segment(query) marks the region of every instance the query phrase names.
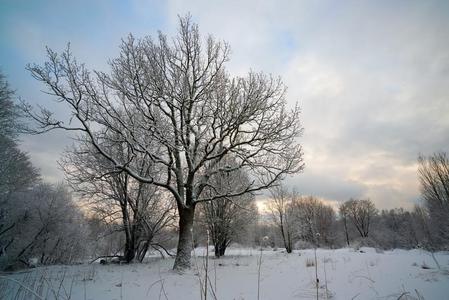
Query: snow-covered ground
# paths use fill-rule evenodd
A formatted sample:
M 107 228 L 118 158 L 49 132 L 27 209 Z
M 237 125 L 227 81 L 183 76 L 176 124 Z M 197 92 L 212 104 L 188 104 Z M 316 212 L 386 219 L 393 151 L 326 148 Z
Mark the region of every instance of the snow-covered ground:
M 351 249 L 325 250 L 317 249 L 317 267 L 319 282 L 319 299 L 400 299 L 449 299 L 449 253 L 436 253 L 436 259 L 442 267 L 439 271 L 430 253 L 419 250 L 399 250 L 379 252 L 371 248 L 363 248 L 358 251 Z M 115 265 L 85 264 L 86 265 L 41 267 L 28 272 L 5 275 L 10 279 L 17 280 L 28 286 L 34 285 L 34 290 L 39 290 L 39 284 L 44 289 L 37 293 L 52 299 L 56 296 L 60 299 L 108 299 L 201 299 L 200 278 L 204 279 L 204 249 L 196 249 L 192 270 L 181 275 L 172 271 L 173 259 L 150 258 L 145 264 Z M 309 266 L 314 260 L 314 250 L 300 250 L 288 255 L 281 250 L 263 250 L 260 271 L 259 291 L 258 284 L 260 251 L 255 249 L 228 249 L 226 257 L 218 259 L 209 258 L 209 284 L 208 299 L 257 299 L 258 291 L 260 299 L 316 299 L 315 276 L 315 266 Z M 0 279 L 0 299 L 7 299 L 18 294 L 12 287 L 18 284 L 10 280 Z M 22 299 L 32 299 L 30 293 Z

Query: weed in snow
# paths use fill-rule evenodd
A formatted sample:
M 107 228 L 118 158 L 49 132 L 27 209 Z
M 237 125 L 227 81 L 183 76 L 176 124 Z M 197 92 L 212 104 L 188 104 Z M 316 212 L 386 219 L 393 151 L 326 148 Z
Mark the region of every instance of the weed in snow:
M 312 258 L 307 258 L 306 261 L 306 267 L 311 267 L 315 266 L 315 262 L 314 261 Z

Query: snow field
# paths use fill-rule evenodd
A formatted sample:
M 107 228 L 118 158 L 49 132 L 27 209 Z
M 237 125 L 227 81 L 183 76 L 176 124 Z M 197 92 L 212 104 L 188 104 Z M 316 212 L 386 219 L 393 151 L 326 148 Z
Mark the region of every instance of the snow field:
M 5 275 L 9 280 L 0 279 L 0 299 L 14 298 L 17 293 L 18 284 L 11 280 L 16 280 L 36 291 L 45 298 L 107 300 L 116 299 L 201 299 L 200 278 L 204 283 L 204 248 L 197 248 L 192 259 L 192 269 L 181 274 L 172 271 L 173 259 L 152 257 L 144 264 L 112 265 L 88 264 L 69 266 L 40 267 L 28 272 Z M 377 251 L 372 248 L 362 248 L 358 251 L 347 248 L 337 250 L 317 249 L 317 269 L 319 281 L 319 299 L 397 299 L 402 295 L 402 299 L 449 299 L 449 254 L 442 252 L 435 254 L 442 269 L 438 270 L 433 258 L 428 252 L 420 250 L 409 250 Z M 260 270 L 260 299 L 316 299 L 315 270 L 314 249 L 307 249 L 288 254 L 281 250 L 262 250 L 262 262 Z M 260 250 L 232 248 L 227 251 L 227 256 L 217 259 L 210 256 L 208 274 L 209 282 L 208 299 L 257 299 L 258 273 L 258 264 L 260 257 Z M 28 299 L 22 287 L 23 298 L 16 299 Z M 39 282 L 42 286 L 39 291 Z

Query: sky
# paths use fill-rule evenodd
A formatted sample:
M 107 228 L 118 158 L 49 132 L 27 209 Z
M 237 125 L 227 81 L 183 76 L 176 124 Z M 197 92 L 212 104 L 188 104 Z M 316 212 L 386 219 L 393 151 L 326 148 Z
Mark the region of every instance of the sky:
M 45 46 L 61 52 L 69 41 L 74 55 L 92 69 L 108 71 L 107 60 L 117 56 L 119 41 L 130 33 L 138 37 L 148 35 L 155 36 L 159 30 L 170 35 L 176 34 L 179 15 L 191 14 L 204 36 L 211 34 L 228 42 L 232 49 L 231 60 L 227 67 L 232 75 L 244 75 L 250 70 L 267 72 L 281 77 L 288 88 L 287 101 L 292 107 L 297 101 L 302 109 L 301 120 L 305 131 L 299 140 L 304 150 L 305 169 L 303 173 L 287 178 L 285 184 L 305 195 L 314 195 L 336 206 L 349 198 L 371 198 L 379 209 L 399 207 L 411 208 L 420 201 L 417 158 L 419 154 L 429 155 L 435 152 L 449 150 L 449 1 L 216 1 L 204 0 L 182 1 L 126 1 L 110 0 L 50 1 L 0 0 L 0 67 L 17 96 L 31 103 L 45 106 L 64 117 L 65 110 L 40 91 L 44 88 L 33 79 L 25 68 L 28 63 L 43 63 L 45 59 Z M 62 152 L 71 142 L 65 132 L 53 132 L 42 136 L 21 136 L 21 147 L 30 154 L 33 162 L 40 169 L 44 179 L 53 182 L 61 181 L 65 177 L 56 163 Z

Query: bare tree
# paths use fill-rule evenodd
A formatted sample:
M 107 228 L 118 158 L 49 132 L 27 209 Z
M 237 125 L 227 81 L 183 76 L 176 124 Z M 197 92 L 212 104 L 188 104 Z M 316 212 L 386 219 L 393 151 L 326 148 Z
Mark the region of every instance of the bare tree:
M 435 245 L 433 245 L 434 248 L 449 245 L 449 158 L 446 153 L 442 152 L 443 153 L 436 153 L 428 157 L 420 156 L 418 160 L 420 165 L 419 168 L 419 177 L 421 185 L 421 192 L 430 220 L 430 227 Z
M 430 250 L 430 251 L 434 251 L 436 247 L 435 235 L 431 228 L 431 223 L 429 214 L 427 209 L 423 206 L 415 205 L 413 211 L 412 210 L 413 220 L 414 220 L 413 225 L 418 235 L 419 247 L 423 247 Z
M 296 236 L 302 240 L 313 244 L 316 246 L 323 245 L 332 246 L 335 239 L 334 224 L 335 226 L 335 213 L 332 207 L 326 205 L 319 199 L 313 196 L 306 196 L 304 197 L 295 197 L 292 203 L 292 222 L 294 225 Z
M 348 224 L 349 212 L 347 201 L 339 206 L 339 214 L 342 221 L 343 222 L 345 237 L 347 245 L 348 246 L 350 246 L 350 241 L 349 237 Z
M 14 192 L 26 190 L 39 181 L 39 171 L 32 165 L 28 154 L 20 150 L 17 143 L 13 140 L 4 136 L 0 136 L 0 203 L 3 201 L 7 201 Z
M 17 143 L 16 138 L 20 130 L 20 117 L 19 108 L 14 102 L 14 93 L 10 88 L 6 79 L 0 70 L 0 204 L 8 199 L 12 193 L 29 188 L 38 180 L 39 175 L 37 169 L 33 167 L 27 154 L 20 150 Z
M 190 17 L 181 18 L 177 37 L 171 41 L 161 33 L 156 42 L 149 37 L 138 40 L 131 36 L 122 42 L 120 56 L 110 62 L 112 73 L 90 72 L 74 59 L 69 49 L 60 55 L 48 49 L 49 61 L 42 66 L 29 66 L 32 76 L 48 86 L 48 92 L 71 109 L 73 123 L 68 123 L 55 119 L 50 111 L 43 109 L 37 114 L 26 104 L 23 109 L 40 125 L 34 133 L 40 133 L 55 129 L 77 130 L 86 135 L 96 150 L 117 168 L 127 173 L 138 181 L 162 187 L 171 193 L 177 205 L 179 217 L 179 240 L 174 269 L 190 268 L 191 244 L 191 234 L 196 204 L 226 197 L 232 197 L 268 188 L 284 176 L 301 171 L 303 167 L 301 148 L 295 139 L 300 135 L 299 108 L 286 109 L 285 88 L 281 80 L 259 73 L 250 73 L 245 77 L 230 78 L 225 69 L 225 64 L 229 59 L 229 45 L 209 37 L 203 43 L 196 24 L 192 24 Z M 229 155 L 235 156 L 237 164 L 233 169 L 243 169 L 251 178 L 248 184 L 223 195 L 205 196 L 204 189 L 211 185 L 210 177 L 219 171 L 215 166 Z M 126 144 L 134 155 L 142 155 L 159 169 L 164 170 L 161 177 L 141 176 L 133 164 L 133 154 L 126 160 L 115 156 L 113 151 L 102 144 L 108 132 L 114 132 L 121 143 Z
M 353 224 L 362 238 L 368 237 L 371 223 L 372 223 L 373 217 L 377 215 L 377 210 L 373 202 L 368 199 L 364 200 L 350 199 L 343 204 Z
M 393 248 L 404 248 L 408 249 L 418 247 L 422 241 L 420 242 L 419 226 L 420 221 L 417 214 L 414 214 L 418 211 L 411 212 L 407 211 L 402 208 L 397 209 L 382 210 L 378 218 L 377 225 L 374 232 L 377 242 L 383 247 L 388 249 Z
M 10 88 L 8 83 L 4 74 L 0 70 L 0 137 L 7 137 L 13 139 L 16 137 L 21 128 L 20 123 L 20 111 L 19 107 L 15 104 L 13 100 L 14 96 L 14 91 Z
M 214 248 L 216 257 L 220 257 L 224 255 L 227 247 L 241 235 L 245 235 L 257 219 L 257 209 L 255 205 L 255 196 L 251 193 L 247 193 L 239 196 L 222 198 L 211 201 L 202 203 L 199 211 L 200 218 L 208 228 Z M 241 189 L 241 186 L 248 186 L 249 178 L 242 170 L 238 169 L 230 172 L 221 172 L 213 175 L 210 180 L 212 186 L 205 189 L 204 193 L 211 197 L 217 194 L 226 194 L 235 189 Z M 228 157 L 221 165 L 225 164 L 232 168 L 235 164 L 234 160 Z
M 26 191 L 30 189 L 39 182 L 39 171 L 32 165 L 28 154 L 20 150 L 16 138 L 19 131 L 20 115 L 17 107 L 13 100 L 14 94 L 9 87 L 4 75 L 0 72 L 0 257 L 5 255 L 14 242 L 15 236 L 11 234 L 17 229 L 20 218 L 16 218 L 18 212 L 14 209 L 18 206 L 16 194 Z
M 275 187 L 271 189 L 271 200 L 267 205 L 270 212 L 271 218 L 276 227 L 278 228 L 281 234 L 282 240 L 287 253 L 291 253 L 293 249 L 293 225 L 290 219 L 292 214 L 292 201 L 295 196 L 293 192 L 289 192 L 285 186 L 281 185 Z
M 39 182 L 39 174 L 36 168 L 31 163 L 28 155 L 19 149 L 17 143 L 13 140 L 4 136 L 0 136 L 0 256 L 5 255 L 16 237 L 10 233 L 15 231 L 20 222 L 19 212 L 18 214 L 19 203 L 17 203 L 19 199 L 19 195 L 29 190 Z
M 165 228 L 174 222 L 175 214 L 175 208 L 172 202 L 167 200 L 165 196 L 157 186 L 137 181 L 127 173 L 115 168 L 113 164 L 97 152 L 87 140 L 78 139 L 78 146 L 66 152 L 65 158 L 61 162 L 69 183 L 80 195 L 88 205 L 104 222 L 116 225 L 121 223 L 121 226 L 111 226 L 111 230 L 117 230 L 124 233 L 125 237 L 124 253 L 122 259 L 127 262 L 131 262 L 135 257 L 141 262 L 149 248 L 153 247 L 159 251 L 163 246 L 156 241 Z M 141 166 L 136 170 L 143 176 L 155 171 L 152 165 L 148 165 L 148 161 L 141 159 L 136 163 Z M 114 147 L 116 157 L 130 156 L 129 149 L 124 148 L 119 144 Z

